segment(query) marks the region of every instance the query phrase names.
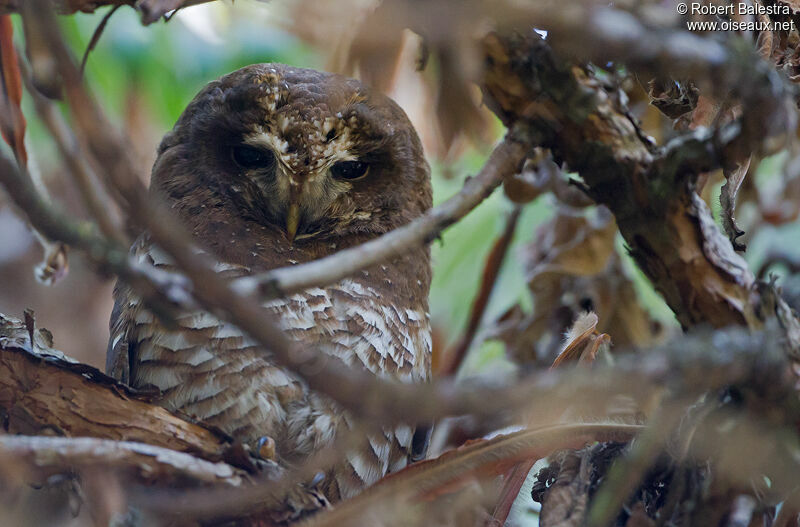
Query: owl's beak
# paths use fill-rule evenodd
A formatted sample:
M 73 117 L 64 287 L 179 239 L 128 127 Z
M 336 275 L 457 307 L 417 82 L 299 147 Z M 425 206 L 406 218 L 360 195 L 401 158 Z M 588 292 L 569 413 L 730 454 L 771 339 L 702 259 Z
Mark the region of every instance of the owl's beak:
M 299 226 L 300 218 L 300 209 L 298 204 L 294 201 L 290 203 L 287 213 L 286 220 L 286 230 L 287 238 L 291 244 L 294 240 Z

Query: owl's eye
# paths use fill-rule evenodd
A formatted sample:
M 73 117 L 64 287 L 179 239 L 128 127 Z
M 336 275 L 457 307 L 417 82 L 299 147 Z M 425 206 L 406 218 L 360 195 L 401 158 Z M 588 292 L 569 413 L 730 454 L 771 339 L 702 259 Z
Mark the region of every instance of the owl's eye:
M 237 145 L 232 148 L 232 157 L 236 164 L 245 169 L 250 169 L 267 168 L 271 166 L 274 161 L 274 154 L 270 151 L 265 149 L 247 145 Z
M 369 168 L 369 164 L 359 161 L 342 161 L 334 164 L 331 168 L 331 173 L 336 179 L 353 180 L 359 179 L 367 174 Z

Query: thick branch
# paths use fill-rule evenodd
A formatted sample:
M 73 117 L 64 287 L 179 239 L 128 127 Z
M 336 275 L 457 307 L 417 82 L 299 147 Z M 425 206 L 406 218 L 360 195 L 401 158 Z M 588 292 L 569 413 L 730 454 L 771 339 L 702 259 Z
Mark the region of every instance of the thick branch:
M 510 387 L 497 389 L 483 387 L 459 388 L 441 381 L 417 388 L 417 392 L 364 393 L 365 399 L 376 399 L 375 407 L 404 416 L 408 405 L 415 405 L 418 415 L 427 418 L 444 415 L 451 411 L 498 418 L 499 425 L 523 422 L 538 427 L 561 423 L 566 413 L 604 420 L 610 409 L 618 407 L 621 394 L 637 401 L 641 409 L 652 408 L 665 393 L 679 394 L 689 400 L 707 391 L 731 385 L 768 386 L 772 417 L 785 423 L 795 422 L 800 414 L 800 402 L 793 397 L 794 381 L 774 334 L 766 333 L 749 334 L 738 329 L 684 337 L 648 353 L 621 357 L 614 368 L 599 367 L 591 371 L 580 369 L 537 373 Z M 227 491 L 223 489 L 148 497 L 146 502 L 158 510 L 208 517 L 249 509 L 262 502 L 272 489 L 284 482 L 277 481 L 245 488 Z M 780 407 L 771 401 L 781 401 Z
M 681 139 L 681 146 L 659 150 L 647 140 L 615 93 L 594 77 L 591 71 L 562 62 L 538 36 L 503 38 L 493 35 L 484 40 L 489 63 L 485 84 L 490 106 L 506 124 L 524 127 L 570 167 L 583 177 L 593 198 L 611 209 L 633 256 L 686 328 L 704 322 L 719 327 L 735 323 L 757 328 L 770 313 L 761 314 L 760 297 L 753 292 L 754 278 L 743 260 L 734 253 L 728 241 L 715 225 L 709 210 L 693 191 L 693 179 L 700 173 L 723 165 L 739 152 L 758 150 L 760 142 L 770 130 L 771 114 L 761 115 L 762 107 L 746 113 L 736 124 L 719 134 L 693 135 Z M 767 83 L 766 91 L 751 90 L 755 101 L 763 100 L 773 87 L 766 76 L 755 76 L 752 81 Z M 775 110 L 775 103 L 766 107 Z
M 222 434 L 183 420 L 163 408 L 146 402 L 146 398 L 89 366 L 69 360 L 57 351 L 47 348 L 40 342 L 31 347 L 31 332 L 19 321 L 4 317 L 0 319 L 0 403 L 7 432 L 38 435 L 45 429 L 72 436 L 91 436 L 113 440 L 136 441 L 192 454 L 201 458 L 214 461 L 222 459 L 231 445 L 227 437 Z M 34 331 L 34 342 L 40 339 L 38 332 Z

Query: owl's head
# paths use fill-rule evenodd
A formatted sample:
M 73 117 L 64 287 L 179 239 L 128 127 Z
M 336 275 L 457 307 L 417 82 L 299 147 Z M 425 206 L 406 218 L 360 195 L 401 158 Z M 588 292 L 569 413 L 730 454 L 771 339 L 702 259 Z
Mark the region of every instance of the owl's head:
M 301 243 L 305 240 L 352 234 L 378 235 L 409 221 L 431 206 L 430 173 L 417 135 L 404 112 L 389 98 L 373 92 L 355 80 L 332 74 L 275 64 L 259 64 L 243 68 L 210 83 L 190 103 L 171 132 L 161 142 L 151 184 L 180 210 L 184 204 L 210 201 L 214 207 L 226 207 L 249 220 L 274 226 L 284 233 L 288 243 Z

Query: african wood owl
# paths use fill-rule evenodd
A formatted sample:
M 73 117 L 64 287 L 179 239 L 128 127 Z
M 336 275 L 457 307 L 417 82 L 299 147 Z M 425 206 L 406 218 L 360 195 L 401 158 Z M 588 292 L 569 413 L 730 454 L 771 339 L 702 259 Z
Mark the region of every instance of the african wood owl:
M 193 100 L 160 145 L 151 178 L 151 192 L 165 199 L 193 236 L 197 246 L 215 259 L 218 272 L 230 278 L 310 261 L 359 244 L 407 223 L 431 207 L 430 173 L 417 135 L 404 112 L 392 100 L 342 76 L 277 64 L 260 64 L 245 67 L 208 84 Z M 185 313 L 168 330 L 123 283 L 116 288 L 107 366 L 109 373 L 137 387 L 153 386 L 159 390 L 158 404 L 218 427 L 247 444 L 265 437 L 274 438 L 279 462 L 297 463 L 326 445 L 350 426 L 351 418 L 330 399 L 312 391 L 291 372 L 270 361 L 268 350 L 260 349 L 236 327 L 202 311 Z M 265 313 L 304 348 L 337 357 L 351 365 L 363 365 L 377 376 L 422 383 L 430 377 L 431 342 L 428 307 L 431 272 L 428 248 L 418 247 L 395 259 L 357 273 L 339 282 L 266 302 Z M 348 452 L 345 460 L 327 474 L 321 488 L 332 502 L 355 494 L 387 473 L 403 467 L 419 439 L 411 426 L 396 426 L 368 438 L 369 448 Z M 143 234 L 131 249 L 137 259 L 168 270 L 172 262 Z

